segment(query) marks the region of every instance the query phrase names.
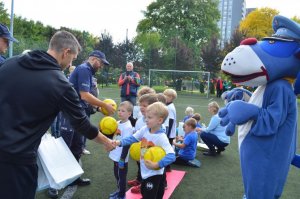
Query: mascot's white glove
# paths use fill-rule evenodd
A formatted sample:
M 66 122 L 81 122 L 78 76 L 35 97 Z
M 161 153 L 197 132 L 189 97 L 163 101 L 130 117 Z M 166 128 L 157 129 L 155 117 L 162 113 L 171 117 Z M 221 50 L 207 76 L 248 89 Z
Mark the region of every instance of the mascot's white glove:
M 259 109 L 256 105 L 250 104 L 241 100 L 235 100 L 237 101 L 233 101 L 228 104 L 224 108 L 220 109 L 219 114 L 219 116 L 221 119 L 220 125 L 225 126 L 227 125 L 226 130 L 226 134 L 230 136 L 234 134 L 235 129 L 235 125 L 240 125 L 245 123 L 249 121 L 250 120 L 256 120 L 259 113 Z

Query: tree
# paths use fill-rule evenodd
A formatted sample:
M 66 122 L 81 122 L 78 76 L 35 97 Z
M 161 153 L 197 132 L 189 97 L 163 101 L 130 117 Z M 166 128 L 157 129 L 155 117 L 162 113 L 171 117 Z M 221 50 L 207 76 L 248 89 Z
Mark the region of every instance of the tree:
M 220 16 L 217 6 L 218 6 L 218 1 L 214 0 L 209 1 L 203 0 L 171 0 L 167 1 L 161 0 L 157 0 L 149 5 L 144 13 L 145 18 L 139 22 L 137 29 L 138 35 L 145 34 L 155 33 L 159 35 L 162 47 L 161 47 L 160 51 L 156 51 L 156 55 L 160 56 L 164 66 L 170 67 L 168 69 L 181 68 L 194 68 L 195 64 L 200 62 L 200 57 L 194 55 L 199 55 L 199 50 L 203 44 L 210 40 L 212 33 L 218 33 L 217 22 Z M 190 55 L 188 59 L 184 55 Z
M 202 48 L 201 52 L 201 56 L 203 60 L 204 65 L 202 69 L 202 70 L 211 72 L 212 73 L 212 77 L 217 73 L 220 71 L 220 67 L 222 60 L 221 51 L 219 48 L 218 44 L 218 40 L 216 36 L 214 36 L 207 45 Z
M 210 38 L 212 34 L 218 31 L 216 24 L 220 16 L 218 9 L 217 10 L 218 1 L 188 0 L 190 1 L 182 0 L 172 0 L 166 1 L 162 0 L 158 0 L 152 3 L 147 7 L 147 11 L 144 12 L 145 18 L 141 21 L 139 23 L 137 28 L 138 32 L 149 32 L 153 31 L 159 33 L 163 39 L 167 39 L 171 36 L 180 36 L 180 38 L 186 42 L 199 44 Z
M 239 29 L 246 37 L 254 37 L 258 39 L 258 40 L 264 37 L 269 36 L 273 34 L 272 23 L 274 16 L 280 14 L 278 13 L 280 12 L 275 9 L 267 8 L 268 7 L 265 8 L 257 9 L 248 14 L 246 18 L 242 21 L 241 21 Z
M 296 16 L 292 17 L 291 19 L 300 24 L 300 18 Z

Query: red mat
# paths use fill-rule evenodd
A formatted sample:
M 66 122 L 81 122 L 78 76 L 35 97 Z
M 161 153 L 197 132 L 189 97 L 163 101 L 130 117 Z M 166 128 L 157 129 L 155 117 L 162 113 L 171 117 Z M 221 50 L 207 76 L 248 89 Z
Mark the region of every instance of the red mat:
M 171 172 L 167 172 L 166 174 L 168 187 L 165 191 L 163 198 L 164 199 L 168 199 L 171 195 L 175 189 L 176 187 L 183 178 L 186 172 L 185 171 L 173 170 Z M 135 194 L 131 193 L 131 192 L 130 188 L 126 193 L 126 199 L 140 199 L 142 198 L 141 194 Z

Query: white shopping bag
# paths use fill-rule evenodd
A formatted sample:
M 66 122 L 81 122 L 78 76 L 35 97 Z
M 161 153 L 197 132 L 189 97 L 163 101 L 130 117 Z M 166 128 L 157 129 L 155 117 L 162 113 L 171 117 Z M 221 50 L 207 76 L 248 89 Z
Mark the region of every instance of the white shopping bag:
M 71 183 L 83 174 L 83 171 L 81 167 L 74 157 L 70 150 L 62 138 L 54 138 L 49 134 L 45 134 L 42 139 L 41 143 L 38 150 L 38 156 L 46 176 L 49 182 L 50 187 L 56 189 L 61 189 L 65 187 Z
M 48 179 L 46 175 L 39 159 L 39 157 L 37 158 L 38 172 L 38 186 L 36 191 L 39 191 L 49 188 L 50 186 Z
M 185 133 L 183 128 L 184 122 L 179 122 L 178 127 L 178 132 L 177 136 L 181 136 L 184 137 Z

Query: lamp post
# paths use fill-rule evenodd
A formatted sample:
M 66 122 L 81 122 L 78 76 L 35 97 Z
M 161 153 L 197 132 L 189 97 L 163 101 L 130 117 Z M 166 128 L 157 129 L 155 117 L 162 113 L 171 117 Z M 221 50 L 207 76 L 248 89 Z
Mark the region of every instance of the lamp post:
M 10 31 L 13 36 L 13 27 L 14 11 L 14 0 L 12 0 L 11 3 L 11 10 L 10 25 Z M 13 42 L 11 41 L 9 41 L 9 57 L 12 57 L 13 53 Z
M 177 37 L 178 31 L 178 27 L 176 24 L 175 29 L 176 27 L 175 40 L 175 57 L 174 64 L 175 62 L 174 67 L 175 71 L 176 70 L 177 60 L 177 56 L 176 58 L 177 54 Z

